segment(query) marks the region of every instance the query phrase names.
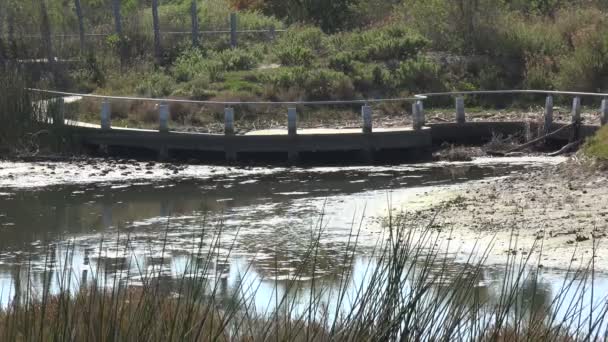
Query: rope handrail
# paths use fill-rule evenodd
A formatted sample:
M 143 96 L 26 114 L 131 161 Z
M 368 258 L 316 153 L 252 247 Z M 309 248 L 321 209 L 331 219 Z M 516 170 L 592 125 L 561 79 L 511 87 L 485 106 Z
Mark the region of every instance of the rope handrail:
M 535 94 L 558 95 L 583 96 L 600 97 L 608 97 L 608 93 L 601 93 L 579 92 L 569 91 L 547 90 L 483 90 L 479 91 L 461 91 L 443 92 L 429 93 L 419 94 L 416 96 L 423 96 L 426 98 L 430 97 L 447 96 L 477 95 L 492 94 Z
M 138 97 L 116 96 L 110 96 L 91 94 L 84 94 L 49 90 L 32 88 L 28 88 L 29 91 L 54 95 L 67 96 L 74 96 L 88 98 L 128 101 L 139 101 L 161 103 L 179 103 L 234 106 L 245 105 L 276 106 L 299 105 L 337 105 L 360 104 L 366 104 L 388 102 L 414 102 L 427 98 L 424 96 L 414 95 L 414 97 L 375 99 L 343 100 L 313 101 L 214 101 L 196 100 L 176 99 L 156 98 Z
M 534 94 L 557 95 L 584 96 L 608 98 L 608 93 L 575 92 L 571 91 L 545 90 L 493 90 L 440 92 L 430 93 L 416 94 L 411 97 L 368 99 L 338 100 L 312 101 L 218 101 L 159 98 L 124 96 L 113 96 L 67 92 L 33 88 L 28 88 L 29 91 L 54 95 L 67 96 L 76 96 L 86 98 L 129 101 L 138 101 L 162 103 L 186 103 L 193 104 L 234 106 L 245 105 L 276 106 L 301 105 L 337 105 L 360 104 L 370 104 L 388 102 L 413 102 L 421 100 L 425 100 L 430 97 L 451 96 L 503 94 Z

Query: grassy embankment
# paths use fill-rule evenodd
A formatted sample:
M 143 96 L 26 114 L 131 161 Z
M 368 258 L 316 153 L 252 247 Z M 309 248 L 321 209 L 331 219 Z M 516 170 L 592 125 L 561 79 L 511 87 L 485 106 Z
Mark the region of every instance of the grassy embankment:
M 339 10 L 350 15 L 331 17 L 333 8 L 320 12 L 303 8 L 299 11 L 286 12 L 277 1 L 236 1 L 214 0 L 200 3 L 199 14 L 202 29 L 226 28 L 229 13 L 238 7 L 240 29 L 288 28 L 271 42 L 266 35 L 245 34 L 239 37 L 239 48 L 230 50 L 228 36 L 204 36 L 200 48 L 192 49 L 187 38 L 163 37 L 163 57 L 159 66 L 154 63 L 151 30 L 151 9 L 144 4 L 131 4 L 124 9 L 125 39 L 129 46 L 127 59 L 121 69 L 118 56 L 119 37 L 112 36 L 98 42 L 94 52 L 82 66 L 61 80 L 61 88 L 103 94 L 219 100 L 262 100 L 266 101 L 321 100 L 407 96 L 425 91 L 528 88 L 599 91 L 606 88 L 607 71 L 606 10 L 600 1 L 541 2 L 461 1 L 436 0 L 432 1 L 404 0 L 376 6 L 373 0 L 336 1 L 347 5 Z M 216 132 L 221 126 L 222 107 L 190 105 L 172 105 L 172 125 L 181 127 L 200 126 Z M 302 126 L 323 124 L 337 126 L 359 123 L 359 107 L 327 108 L 300 108 Z M 114 102 L 112 113 L 117 125 L 154 127 L 158 117 L 154 105 L 135 102 Z M 245 106 L 237 109 L 237 125 L 245 129 L 284 125 L 286 109 Z M 187 30 L 189 19 L 189 1 L 173 0 L 161 3 L 159 14 L 162 31 Z M 542 97 L 487 96 L 466 98 L 467 107 L 502 108 L 509 106 L 524 108 L 543 105 Z M 409 104 L 396 103 L 374 107 L 376 116 L 405 117 L 411 108 Z M 85 101 L 71 111 L 86 120 L 98 122 L 99 104 Z M 106 31 L 113 18 L 107 11 L 99 11 L 99 18 L 88 18 L 91 32 Z M 57 21 L 59 16 L 51 15 L 51 26 L 74 31 L 74 18 Z M 429 100 L 425 107 L 452 107 L 452 99 Z M 50 11 L 72 12 L 64 4 L 51 2 Z M 571 98 L 555 98 L 559 105 L 568 105 Z M 588 102 L 589 107 L 597 108 L 597 103 Z

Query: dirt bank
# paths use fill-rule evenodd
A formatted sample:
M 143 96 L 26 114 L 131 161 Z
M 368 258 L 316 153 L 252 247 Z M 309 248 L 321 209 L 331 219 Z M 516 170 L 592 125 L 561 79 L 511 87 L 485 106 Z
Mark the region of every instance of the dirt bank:
M 574 159 L 554 166 L 548 166 L 540 171 L 535 171 L 487 181 L 468 183 L 461 187 L 450 188 L 431 196 L 442 199 L 430 208 L 420 209 L 409 215 L 417 224 L 433 221 L 433 228 L 439 230 L 450 246 L 445 248 L 460 258 L 467 258 L 475 248 L 482 251 L 488 246 L 493 246 L 488 258 L 488 264 L 504 263 L 509 255 L 518 259 L 530 257 L 530 263 L 541 267 L 560 268 L 587 266 L 595 253 L 595 270 L 608 271 L 608 173 L 583 167 Z

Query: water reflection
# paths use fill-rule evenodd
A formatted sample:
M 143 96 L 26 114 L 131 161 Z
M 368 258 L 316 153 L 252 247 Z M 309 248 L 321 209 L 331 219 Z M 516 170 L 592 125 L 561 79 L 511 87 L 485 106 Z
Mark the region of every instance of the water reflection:
M 32 190 L 10 191 L 11 196 L 0 196 L 0 305 L 25 297 L 33 290 L 44 293 L 56 291 L 66 279 L 74 290 L 88 285 L 121 283 L 140 284 L 144 281 L 155 281 L 169 292 L 184 278 L 183 286 L 194 287 L 209 284 L 228 303 L 236 304 L 239 291 L 255 291 L 254 306 L 265 311 L 272 311 L 274 299 L 288 292 L 290 301 L 304 305 L 311 292 L 331 309 L 335 292 L 347 282 L 356 291 L 356 284 L 365 283 L 366 275 L 375 263 L 372 253 L 383 232 L 375 220 L 367 219 L 371 213 L 384 213 L 391 198 L 410 198 L 421 192 L 438 186 L 509 174 L 531 166 L 461 164 L 390 169 L 351 169 L 344 171 L 333 169 L 298 170 L 256 175 L 221 175 L 203 180 L 166 181 L 157 183 L 68 185 Z M 478 284 L 461 295 L 460 305 L 447 308 L 460 313 L 463 307 L 484 304 L 501 305 L 493 301 L 500 297 L 503 271 L 485 268 L 482 273 L 462 268 L 461 264 L 451 263 L 449 268 L 441 271 L 441 281 L 433 283 L 433 293 L 454 291 L 454 277 L 464 277 L 462 282 Z M 550 305 L 555 284 L 539 275 L 540 282 L 525 284 L 514 298 L 542 313 Z M 351 264 L 345 256 L 349 254 L 356 239 L 358 251 Z M 316 240 L 319 246 L 311 257 L 309 248 Z

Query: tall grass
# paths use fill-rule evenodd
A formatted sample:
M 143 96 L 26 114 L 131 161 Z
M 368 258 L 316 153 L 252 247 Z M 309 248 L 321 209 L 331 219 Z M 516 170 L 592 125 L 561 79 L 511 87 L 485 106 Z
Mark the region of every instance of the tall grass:
M 28 135 L 33 133 L 37 124 L 33 109 L 31 96 L 26 89 L 26 82 L 22 72 L 12 65 L 8 64 L 6 65 L 0 65 L 0 102 L 0 141 L 0 152 L 12 152 L 26 149 L 28 144 Z
M 97 267 L 83 270 L 81 275 L 72 265 L 75 247 L 70 245 L 60 259 L 54 247 L 48 248 L 41 289 L 33 286 L 32 263 L 26 263 L 25 270 L 16 271 L 15 286 L 12 303 L 0 310 L 0 334 L 4 341 L 84 340 L 241 341 L 283 341 L 490 340 L 528 340 L 539 341 L 594 340 L 604 336 L 607 310 L 604 302 L 598 303 L 587 299 L 590 291 L 593 297 L 593 263 L 582 270 L 573 269 L 549 304 L 537 295 L 538 277 L 536 271 L 541 257 L 507 255 L 504 266 L 500 295 L 495 301 L 479 295 L 478 284 L 485 270 L 484 263 L 492 246 L 478 246 L 478 252 L 463 263 L 455 263 L 450 255 L 442 252 L 445 243 L 431 226 L 415 229 L 400 221 L 389 218 L 386 235 L 373 250 L 373 261 L 366 266 L 363 277 L 355 277 L 352 268 L 359 245 L 359 230 L 354 228 L 340 255 L 334 256 L 346 266 L 341 267 L 337 290 L 329 290 L 322 281 L 317 266 L 320 261 L 322 229 L 315 233 L 307 250 L 301 257 L 283 290 L 279 292 L 278 277 L 268 306 L 257 308 L 254 301 L 261 284 L 247 280 L 253 264 L 243 270 L 233 289 L 226 290 L 225 268 L 235 247 L 235 241 L 225 243 L 220 234 L 204 230 L 193 240 L 198 246 L 181 273 L 168 282 L 166 270 L 169 229 L 155 262 L 145 265 L 133 257 L 132 236 L 118 236 L 115 242 L 100 243 L 98 255 L 86 255 L 84 261 L 97 260 Z M 121 252 L 114 257 L 103 256 L 101 251 L 106 248 Z M 542 240 L 538 240 L 535 250 L 542 254 Z M 532 292 L 531 298 L 521 298 L 524 291 Z M 58 291 L 51 293 L 52 283 L 57 283 Z M 309 278 L 310 288 L 300 286 Z M 516 233 L 510 244 L 516 247 Z M 274 267 L 278 276 L 277 256 Z

